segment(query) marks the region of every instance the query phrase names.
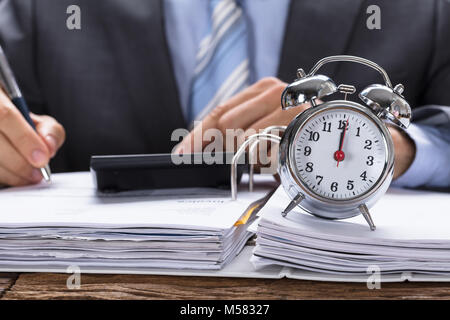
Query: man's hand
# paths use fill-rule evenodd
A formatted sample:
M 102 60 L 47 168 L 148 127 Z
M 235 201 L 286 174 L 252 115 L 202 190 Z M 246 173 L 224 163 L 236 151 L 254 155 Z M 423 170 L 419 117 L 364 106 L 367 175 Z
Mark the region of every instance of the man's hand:
M 225 103 L 217 107 L 202 121 L 201 125 L 196 126 L 183 140 L 177 147 L 175 152 L 182 153 L 201 152 L 211 141 L 203 138 L 202 133 L 209 129 L 215 128 L 220 130 L 225 137 L 226 129 L 243 129 L 246 133 L 252 129 L 258 131 L 267 127 L 275 125 L 288 125 L 297 114 L 309 107 L 309 104 L 307 104 L 287 110 L 282 110 L 280 104 L 281 95 L 287 84 L 275 78 L 264 78 L 230 99 Z M 395 152 L 395 164 L 394 179 L 403 174 L 409 167 L 413 161 L 415 156 L 415 145 L 413 141 L 400 130 L 394 127 L 389 127 L 393 139 Z M 194 143 L 194 138 L 202 137 L 201 143 Z
M 205 118 L 200 125 L 197 125 L 183 140 L 177 147 L 175 152 L 182 153 L 201 152 L 212 141 L 202 138 L 201 143 L 194 143 L 194 138 L 201 136 L 200 130 L 204 132 L 209 129 L 219 129 L 224 137 L 227 129 L 243 129 L 245 138 L 251 132 L 256 132 L 267 127 L 275 125 L 288 125 L 294 117 L 309 106 L 308 104 L 287 110 L 281 110 L 281 95 L 287 84 L 276 78 L 264 78 L 230 99 L 223 104 L 218 106 L 209 114 Z
M 394 160 L 394 179 L 395 179 L 402 175 L 409 168 L 413 161 L 415 157 L 415 145 L 413 141 L 404 133 L 399 129 L 395 127 L 390 126 L 389 129 L 393 140 L 395 153 Z
M 43 178 L 39 169 L 49 163 L 50 158 L 54 156 L 65 140 L 65 132 L 63 127 L 54 119 L 48 116 L 30 115 L 36 126 L 37 132 L 29 125 L 4 92 L 0 88 L 0 185 L 17 186 L 26 185 L 39 182 Z

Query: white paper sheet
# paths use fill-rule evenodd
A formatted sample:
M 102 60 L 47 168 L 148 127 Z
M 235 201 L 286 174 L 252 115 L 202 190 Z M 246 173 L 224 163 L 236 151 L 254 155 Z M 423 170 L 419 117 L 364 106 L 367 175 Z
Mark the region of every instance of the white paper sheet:
M 13 188 L 0 191 L 0 267 L 5 268 L 12 266 L 46 268 L 74 265 L 93 268 L 141 268 L 220 269 L 234 258 L 252 234 L 246 231 L 247 225 L 234 226 L 236 222 L 252 208 L 260 203 L 265 195 L 273 189 L 274 183 L 260 186 L 255 193 L 250 193 L 241 186 L 238 201 L 231 200 L 229 191 L 210 189 L 159 190 L 104 194 L 96 192 L 89 173 L 54 174 L 52 183 L 20 188 Z
M 391 189 L 371 211 L 377 229 L 371 232 L 362 216 L 340 221 L 327 220 L 312 216 L 296 208 L 285 219 L 280 214 L 290 201 L 283 189 L 279 188 L 258 215 L 258 219 L 249 229 L 257 231 L 257 243 L 252 260 L 257 269 L 272 264 L 324 273 L 343 274 L 351 273 L 364 275 L 369 265 L 376 265 L 384 273 L 391 273 L 408 271 L 419 273 L 450 273 L 450 194 L 444 193 Z
M 348 219 L 336 221 L 318 218 L 302 212 L 300 208 L 296 208 L 288 214 L 287 218 L 283 218 L 280 213 L 286 207 L 290 200 L 282 188 L 279 188 L 258 215 L 276 225 L 282 226 L 284 230 L 303 235 L 336 241 L 372 244 L 396 244 L 400 243 L 405 246 L 409 244 L 415 247 L 419 244 L 432 245 L 439 245 L 444 244 L 450 249 L 450 193 L 445 193 L 392 189 L 370 210 L 374 222 L 377 228 L 374 232 L 370 230 L 367 223 L 361 215 Z
M 37 186 L 11 189 L 0 192 L 0 201 L 1 205 L 0 224 L 3 227 L 43 226 L 48 227 L 56 226 L 73 227 L 100 227 L 104 228 L 125 227 L 151 227 L 211 230 L 222 230 L 229 229 L 239 218 L 251 203 L 262 197 L 267 191 L 254 193 L 242 192 L 237 201 L 233 201 L 228 197 L 219 196 L 206 198 L 202 197 L 171 198 L 133 195 L 114 197 L 97 194 L 88 173 L 54 175 L 52 184 L 48 185 L 44 184 Z

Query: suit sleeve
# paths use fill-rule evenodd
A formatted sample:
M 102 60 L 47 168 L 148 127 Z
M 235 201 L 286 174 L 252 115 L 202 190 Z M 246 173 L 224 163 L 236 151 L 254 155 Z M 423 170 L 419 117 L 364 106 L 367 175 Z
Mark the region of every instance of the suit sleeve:
M 12 68 L 20 88 L 27 101 L 31 111 L 40 114 L 45 113 L 44 105 L 39 88 L 36 66 L 36 56 L 33 25 L 35 20 L 34 13 L 35 0 L 0 0 L 0 45 L 2 46 Z
M 435 13 L 435 34 L 429 35 L 434 37 L 432 56 L 427 79 L 425 81 L 425 89 L 422 100 L 423 107 L 414 110 L 413 117 L 414 122 L 406 132 L 414 142 L 416 146 L 416 153 L 414 161 L 408 170 L 400 177 L 393 182 L 394 186 L 415 188 L 419 187 L 432 188 L 443 188 L 450 191 L 450 166 L 448 162 L 450 158 L 450 40 L 450 0 L 436 0 Z
M 450 158 L 450 126 L 438 126 L 427 124 L 412 124 L 406 132 L 414 142 L 416 146 L 416 153 L 414 161 L 405 173 L 393 182 L 393 186 L 412 188 L 430 188 L 428 189 L 440 188 L 450 190 L 450 166 L 448 162 Z
M 430 60 L 428 73 L 424 84 L 424 92 L 422 96 L 421 105 L 433 105 L 450 106 L 450 40 L 450 0 L 436 0 L 435 15 L 435 19 L 434 23 L 435 27 L 435 32 L 429 36 L 434 38 L 433 42 L 432 55 Z M 420 46 L 420 42 L 416 45 Z

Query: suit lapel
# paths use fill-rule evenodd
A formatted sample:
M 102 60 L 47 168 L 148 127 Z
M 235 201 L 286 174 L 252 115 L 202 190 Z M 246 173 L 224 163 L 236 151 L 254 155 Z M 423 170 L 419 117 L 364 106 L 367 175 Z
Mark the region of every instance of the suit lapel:
M 295 78 L 297 68 L 303 68 L 307 73 L 319 59 L 331 55 L 346 54 L 348 49 L 354 27 L 360 12 L 364 10 L 362 4 L 363 0 L 341 0 L 337 1 L 317 0 L 291 0 L 288 19 L 286 26 L 285 36 L 280 61 L 278 76 L 285 81 L 290 82 Z M 319 72 L 325 72 L 331 76 L 336 73 L 338 64 L 334 63 L 323 67 Z
M 100 16 L 103 21 L 106 33 L 111 45 L 119 71 L 123 78 L 117 80 L 122 82 L 129 94 L 133 108 L 130 112 L 134 112 L 136 124 L 149 147 L 152 152 L 165 152 L 170 150 L 169 146 L 171 132 L 175 129 L 186 126 L 180 106 L 178 93 L 168 47 L 165 36 L 162 0 L 109 0 L 100 2 L 104 7 Z

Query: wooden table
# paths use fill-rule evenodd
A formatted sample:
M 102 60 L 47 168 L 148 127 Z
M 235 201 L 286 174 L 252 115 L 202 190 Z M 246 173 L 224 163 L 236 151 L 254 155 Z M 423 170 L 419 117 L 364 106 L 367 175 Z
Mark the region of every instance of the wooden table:
M 274 280 L 226 278 L 155 276 L 129 275 L 81 275 L 81 289 L 68 290 L 66 286 L 67 274 L 31 273 L 0 273 L 0 299 L 450 299 L 450 283 L 396 283 L 382 284 L 381 290 L 368 290 L 365 283 L 339 283 L 304 281 L 288 279 Z

